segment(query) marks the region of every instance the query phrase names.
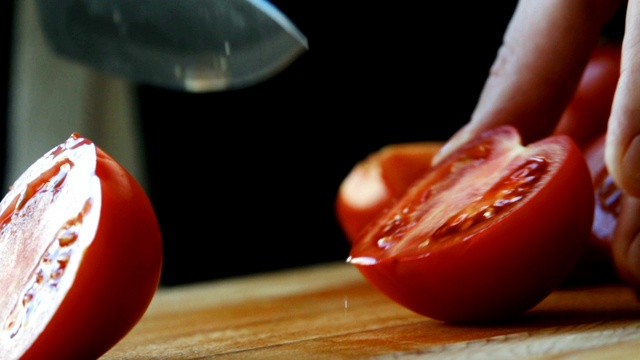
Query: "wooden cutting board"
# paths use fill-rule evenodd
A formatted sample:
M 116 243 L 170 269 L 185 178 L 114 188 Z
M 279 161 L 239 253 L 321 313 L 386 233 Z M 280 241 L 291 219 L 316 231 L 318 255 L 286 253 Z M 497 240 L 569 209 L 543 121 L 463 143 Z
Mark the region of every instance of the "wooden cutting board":
M 533 358 L 556 359 L 640 359 L 640 304 L 631 289 L 617 285 L 563 289 L 554 292 L 543 302 L 516 321 L 498 326 L 453 326 L 415 314 L 389 300 L 368 284 L 355 268 L 345 263 L 331 263 L 311 267 L 192 285 L 159 289 L 146 314 L 134 329 L 101 359 L 346 359 L 365 358 L 388 359 L 518 359 Z

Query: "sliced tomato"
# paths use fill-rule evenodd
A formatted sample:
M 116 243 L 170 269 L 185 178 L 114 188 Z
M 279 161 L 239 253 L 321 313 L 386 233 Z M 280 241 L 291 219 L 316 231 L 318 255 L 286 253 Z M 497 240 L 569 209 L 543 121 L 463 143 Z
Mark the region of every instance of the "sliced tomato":
M 612 243 L 615 230 L 621 210 L 622 191 L 615 183 L 607 170 L 604 159 L 605 134 L 602 135 L 587 145 L 583 150 L 591 174 L 594 187 L 594 197 L 595 201 L 594 218 L 589 242 L 586 250 L 571 275 L 567 280 L 567 285 L 574 285 L 619 282 L 620 279 L 615 269 L 612 252 Z
M 339 188 L 335 203 L 336 217 L 348 241 L 354 243 L 367 225 L 403 194 L 412 183 L 423 175 L 425 171 L 431 167 L 431 161 L 436 152 L 441 148 L 443 142 L 427 142 L 405 143 L 388 145 L 368 156 L 363 160 L 357 163 L 345 178 Z
M 138 182 L 118 163 L 89 140 L 75 134 L 34 163 L 15 182 L 0 204 L 0 287 L 0 359 L 96 359 L 118 342 L 138 321 L 146 310 L 159 283 L 163 255 L 160 230 L 152 205 Z
M 585 249 L 593 218 L 594 199 L 590 175 L 585 160 L 575 142 L 565 135 L 554 136 L 522 147 L 519 135 L 513 127 L 503 126 L 487 132 L 471 141 L 432 168 L 420 179 L 382 216 L 376 220 L 361 239 L 353 244 L 348 261 L 359 269 L 366 279 L 391 299 L 417 313 L 447 322 L 481 322 L 502 320 L 523 313 L 540 302 L 565 279 Z

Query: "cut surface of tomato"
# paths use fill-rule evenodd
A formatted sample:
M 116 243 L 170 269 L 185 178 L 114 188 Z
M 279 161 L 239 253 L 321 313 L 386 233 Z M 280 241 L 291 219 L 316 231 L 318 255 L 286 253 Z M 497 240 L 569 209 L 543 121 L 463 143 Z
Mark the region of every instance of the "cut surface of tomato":
M 148 306 L 159 283 L 162 260 L 162 248 L 160 231 L 151 203 L 141 187 L 126 170 L 89 140 L 74 133 L 70 138 L 40 158 L 17 179 L 0 204 L 0 286 L 3 290 L 0 296 L 0 359 L 95 359 L 102 355 L 125 335 L 139 320 Z
M 427 142 L 405 143 L 388 145 L 373 153 L 355 165 L 340 185 L 336 199 L 335 207 L 337 219 L 348 241 L 352 243 L 356 241 L 365 227 L 405 192 L 413 182 L 422 176 L 425 171 L 431 167 L 431 160 L 443 143 L 435 141 Z
M 440 162 L 415 182 L 395 204 L 369 227 L 365 235 L 352 247 L 348 262 L 356 266 L 371 283 L 393 300 L 413 311 L 431 318 L 451 322 L 480 322 L 501 320 L 523 313 L 543 300 L 569 273 L 585 249 L 593 217 L 593 190 L 588 168 L 580 150 L 570 138 L 564 135 L 554 136 L 523 147 L 516 128 L 504 126 L 486 132 Z

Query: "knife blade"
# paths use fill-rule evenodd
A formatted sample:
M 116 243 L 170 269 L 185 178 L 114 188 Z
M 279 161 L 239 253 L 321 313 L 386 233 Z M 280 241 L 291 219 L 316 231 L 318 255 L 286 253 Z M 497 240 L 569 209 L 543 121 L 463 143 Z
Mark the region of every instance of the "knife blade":
M 270 78 L 288 66 L 308 49 L 307 38 L 280 10 L 267 0 L 41 0 L 37 0 L 39 17 L 45 36 L 55 53 L 96 70 L 129 79 L 133 81 L 171 89 L 193 92 L 219 91 L 250 86 Z

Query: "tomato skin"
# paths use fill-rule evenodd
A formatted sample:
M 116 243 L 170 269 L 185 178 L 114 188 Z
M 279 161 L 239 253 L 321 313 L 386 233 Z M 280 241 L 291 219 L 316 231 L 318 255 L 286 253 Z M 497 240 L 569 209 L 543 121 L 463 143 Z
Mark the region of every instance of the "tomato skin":
M 431 166 L 431 161 L 433 157 L 442 146 L 442 142 L 434 141 L 394 144 L 388 145 L 373 153 L 355 165 L 340 185 L 335 203 L 335 211 L 336 217 L 347 239 L 351 243 L 356 242 L 365 227 L 403 194 L 415 180 L 419 179 Z
M 95 147 L 96 156 L 95 173 L 99 179 L 101 192 L 101 204 L 97 229 L 90 245 L 84 249 L 72 284 L 57 307 L 45 327 L 36 337 L 20 359 L 97 359 L 112 347 L 134 327 L 146 310 L 159 284 L 163 255 L 160 229 L 152 205 L 139 183 L 116 161 L 99 148 Z M 24 341 L 27 339 L 17 337 L 15 341 Z
M 604 160 L 604 137 L 620 70 L 621 44 L 607 41 L 596 48 L 585 70 L 575 94 L 565 111 L 555 132 L 567 134 L 582 148 L 592 174 L 596 198 L 594 220 L 591 237 L 587 250 L 566 282 L 567 286 L 602 283 L 620 282 L 613 263 L 611 243 L 619 212 L 621 193 L 607 172 Z
M 423 240 L 419 231 L 400 234 L 398 242 L 385 250 L 378 247 L 379 234 L 392 218 L 431 189 L 437 189 L 441 180 L 434 175 L 448 166 L 467 148 L 477 145 L 474 141 L 438 164 L 411 188 L 390 210 L 387 215 L 381 217 L 362 240 L 352 246 L 349 262 L 356 266 L 366 279 L 391 299 L 417 313 L 438 320 L 457 323 L 473 323 L 499 321 L 521 314 L 539 303 L 565 279 L 585 249 L 593 216 L 593 201 L 591 181 L 586 163 L 578 147 L 568 136 L 556 136 L 535 143 L 523 150 L 513 148 L 513 139 L 501 146 L 517 155 L 526 152 L 543 154 L 550 160 L 549 172 L 531 194 L 501 218 L 490 221 L 487 226 L 459 235 L 465 239 L 445 240 L 444 244 L 419 252 L 415 245 Z M 487 132 L 482 136 L 494 140 L 493 147 L 503 137 L 518 137 L 515 129 L 507 126 Z M 423 217 L 417 219 L 416 230 L 428 226 Z M 445 217 L 453 214 L 433 215 L 433 210 L 430 216 Z
M 594 51 L 585 69 L 580 82 L 572 99 L 563 114 L 555 131 L 556 134 L 566 134 L 572 137 L 580 147 L 584 147 L 606 131 L 609 116 L 620 72 L 621 44 L 612 42 L 608 42 L 599 45 Z
M 595 201 L 594 212 L 594 218 L 589 241 L 586 251 L 567 280 L 566 285 L 572 285 L 621 282 L 614 265 L 612 250 L 612 244 L 615 230 L 617 226 L 620 213 L 623 194 L 621 189 L 617 186 L 608 172 L 604 160 L 605 133 L 586 145 L 582 150 L 590 170 L 594 187 L 594 197 Z
M 595 49 L 587 66 L 574 96 L 565 111 L 555 133 L 565 133 L 571 136 L 582 149 L 590 170 L 596 191 L 595 215 L 592 236 L 593 249 L 600 249 L 591 251 L 593 256 L 603 261 L 610 258 L 610 246 L 619 211 L 620 190 L 612 182 L 605 165 L 604 156 L 605 133 L 620 72 L 621 44 L 614 42 L 606 42 L 601 44 Z M 609 193 L 609 201 L 614 201 L 613 207 L 604 208 L 603 196 L 605 191 Z M 608 186 L 608 191 L 602 187 Z

